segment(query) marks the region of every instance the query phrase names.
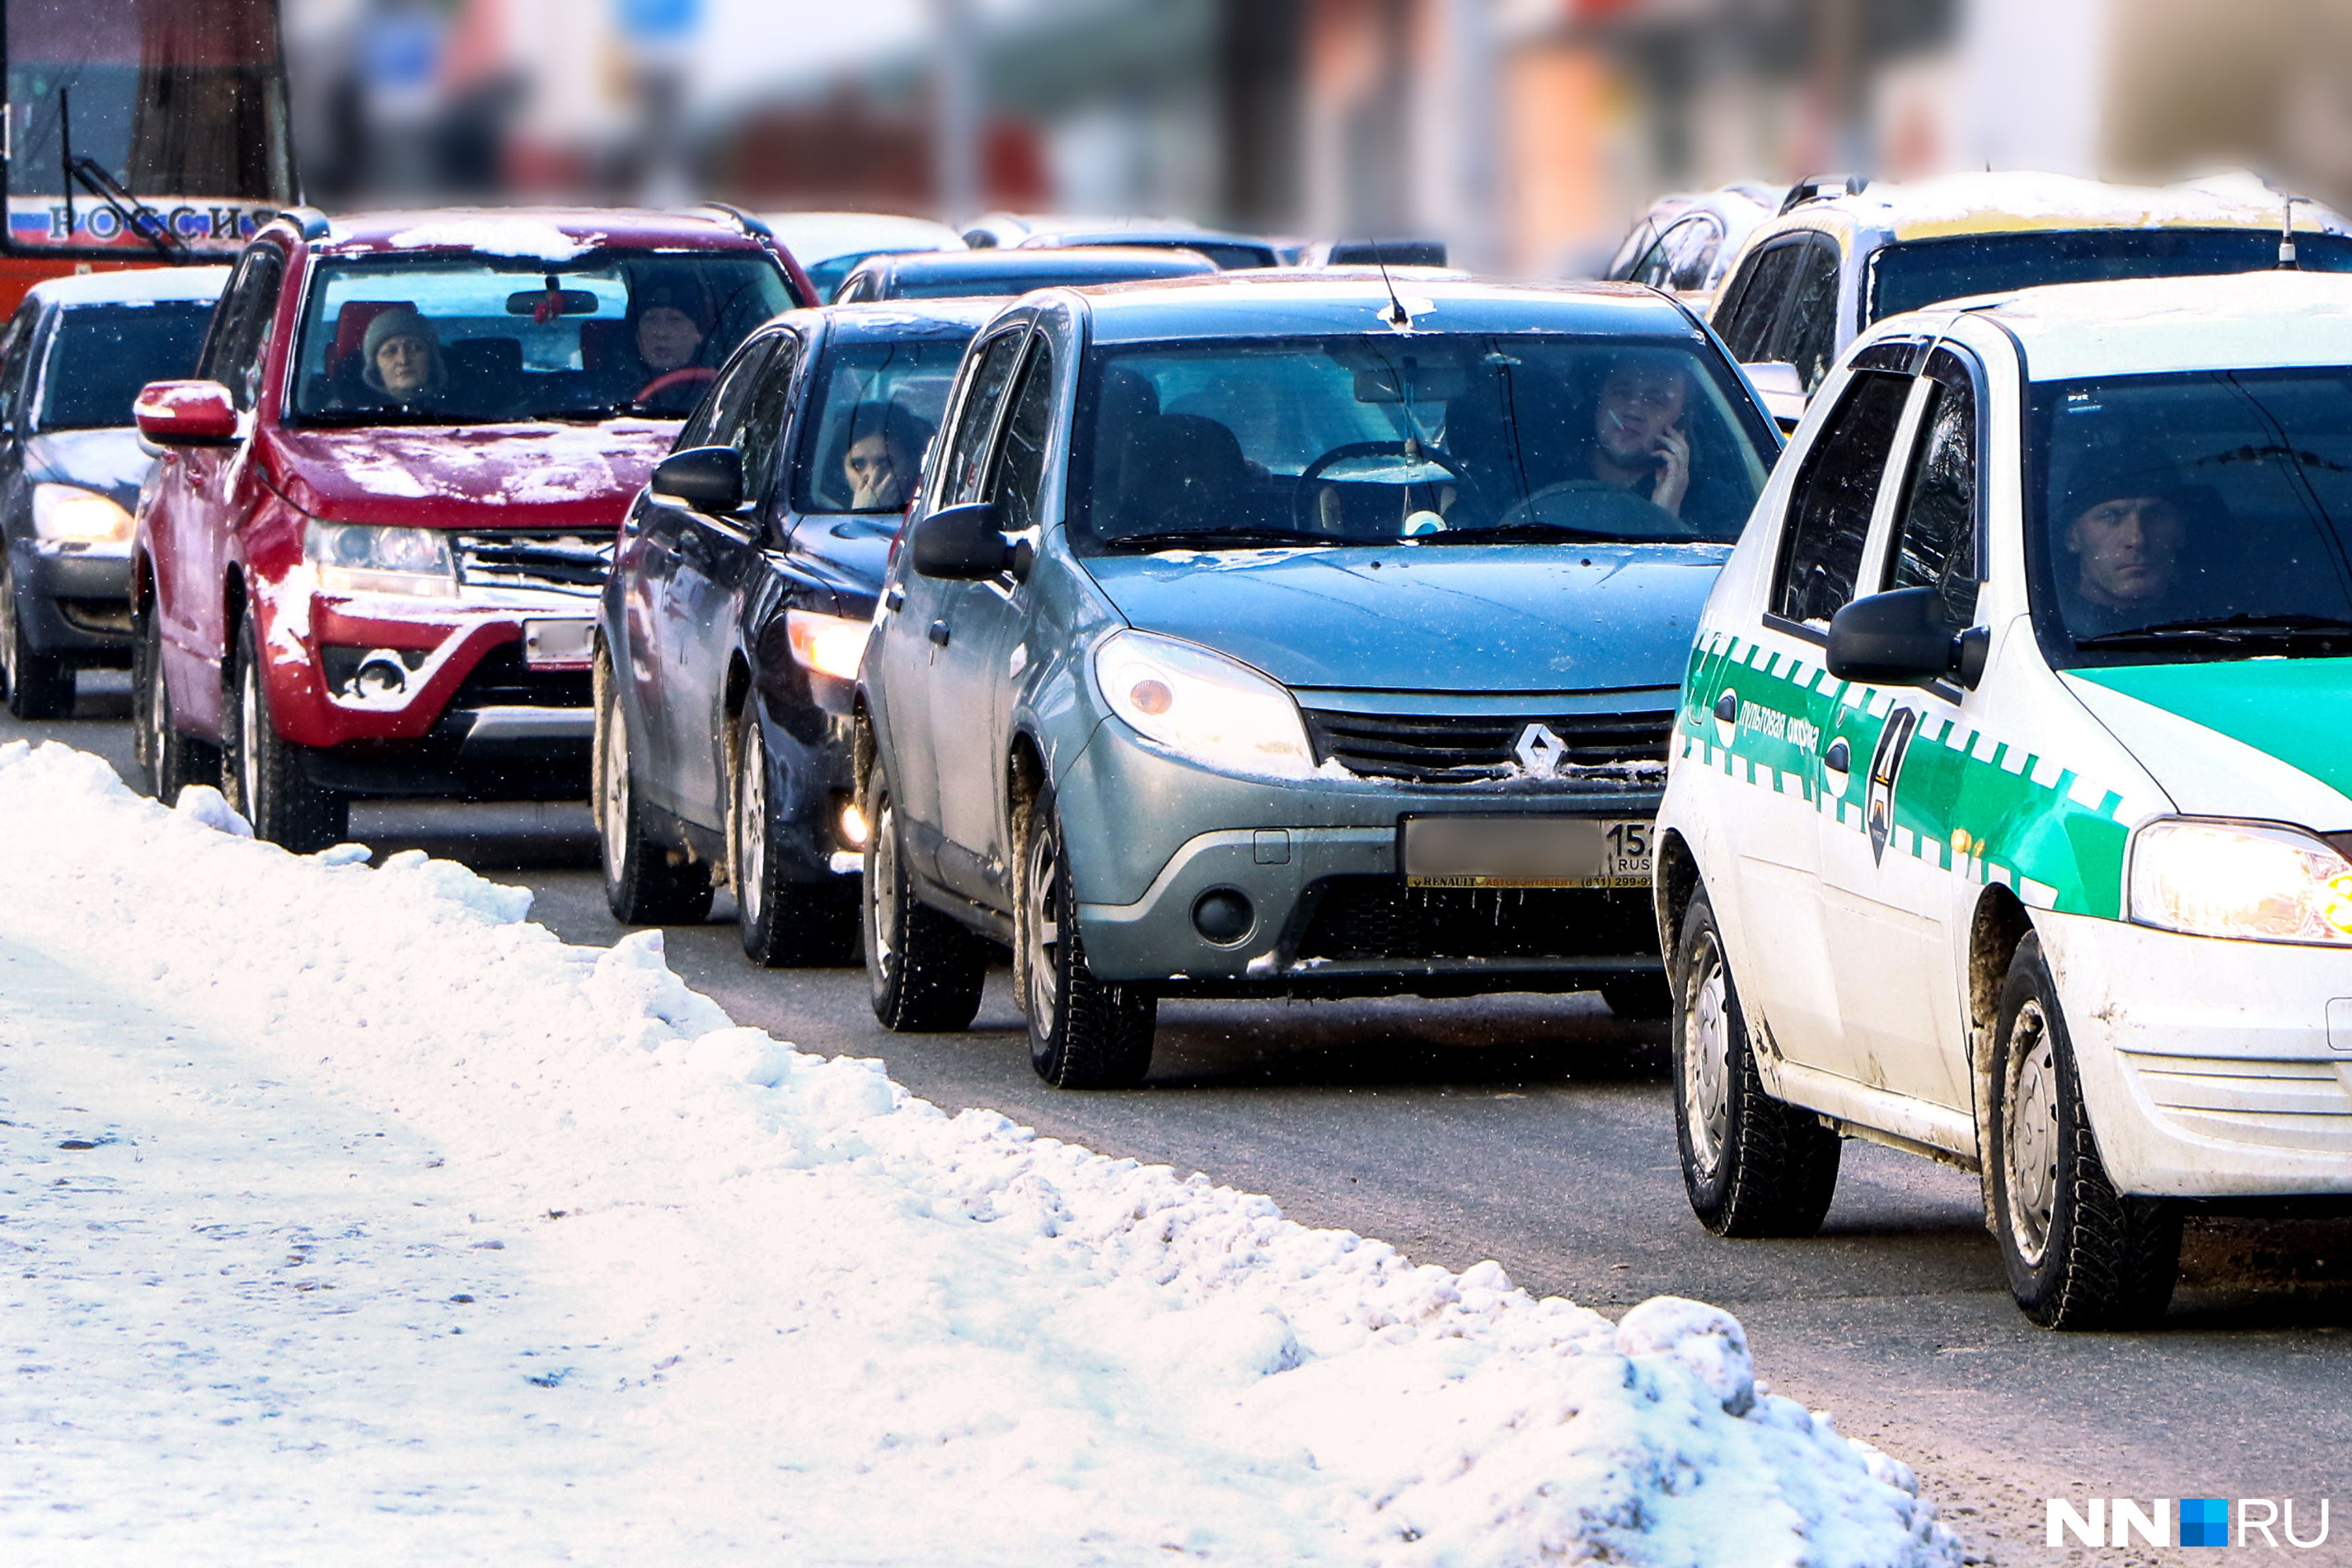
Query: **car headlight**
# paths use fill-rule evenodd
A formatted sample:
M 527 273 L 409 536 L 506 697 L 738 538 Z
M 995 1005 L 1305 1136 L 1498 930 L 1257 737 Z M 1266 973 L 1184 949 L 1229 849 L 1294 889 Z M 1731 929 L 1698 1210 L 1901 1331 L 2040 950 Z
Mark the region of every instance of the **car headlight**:
M 1286 689 L 1244 664 L 1194 644 L 1125 629 L 1105 638 L 1093 655 L 1097 681 L 1111 710 L 1146 739 L 1214 766 L 1249 773 L 1299 776 L 1314 772 L 1312 753 L 1297 705 Z
M 846 618 L 796 609 L 786 610 L 787 640 L 794 662 L 819 674 L 846 681 L 856 679 L 872 626 L 870 621 Z
M 310 520 L 305 526 L 304 556 L 315 568 L 320 587 L 330 592 L 385 594 L 415 596 L 454 597 L 457 589 L 447 536 L 430 529 L 328 523 Z
M 32 512 L 36 538 L 45 542 L 97 544 L 129 543 L 135 527 L 132 514 L 110 497 L 79 486 L 44 481 L 34 486 Z
M 2166 819 L 2140 827 L 2133 841 L 2129 881 L 2129 913 L 2138 922 L 2198 935 L 2283 942 L 2352 944 L 2352 861 L 2317 837 L 2295 828 L 2213 820 Z

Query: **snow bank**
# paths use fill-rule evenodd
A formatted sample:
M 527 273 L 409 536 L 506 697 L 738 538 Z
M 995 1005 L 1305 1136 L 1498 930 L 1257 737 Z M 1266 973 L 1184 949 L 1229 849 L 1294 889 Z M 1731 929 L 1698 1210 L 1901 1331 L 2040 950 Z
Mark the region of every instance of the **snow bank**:
M 655 931 L 602 951 L 568 946 L 526 919 L 530 895 L 411 851 L 372 868 L 350 847 L 303 859 L 252 839 L 212 792 L 190 791 L 176 812 L 131 795 L 93 756 L 0 746 L 0 940 L 39 951 L 257 1055 L 277 1075 L 402 1129 L 477 1223 L 501 1237 L 518 1296 L 563 1292 L 573 1328 L 561 1365 L 541 1358 L 430 1383 L 431 1419 L 466 1442 L 402 1447 L 402 1475 L 475 1463 L 507 1422 L 584 1434 L 597 1481 L 535 1525 L 547 1560 L 1036 1563 L 1210 1561 L 1480 1567 L 1559 1561 L 1654 1564 L 1957 1564 L 1961 1554 L 1903 1468 L 1758 1383 L 1738 1322 L 1705 1304 L 1660 1298 L 1611 1322 L 1562 1299 L 1532 1300 L 1489 1261 L 1457 1276 L 1360 1237 L 1288 1223 L 1271 1201 L 1035 1136 L 992 1112 L 948 1116 L 890 1082 L 878 1062 L 811 1056 L 730 1021 L 668 970 Z M 278 1497 L 243 1505 L 241 1561 L 289 1560 L 308 1548 L 274 1533 L 308 1483 L 290 1443 Z M 340 1556 L 400 1561 L 366 1529 L 332 1543 Z M 352 1294 L 336 1332 L 360 1344 L 362 1298 Z M 385 1194 L 387 1226 L 413 1211 Z

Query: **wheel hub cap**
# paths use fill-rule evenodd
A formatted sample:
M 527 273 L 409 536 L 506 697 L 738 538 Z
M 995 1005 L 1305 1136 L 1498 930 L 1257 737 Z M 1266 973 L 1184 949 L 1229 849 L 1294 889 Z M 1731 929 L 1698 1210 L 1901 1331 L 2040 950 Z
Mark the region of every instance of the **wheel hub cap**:
M 1682 1085 L 1685 1115 L 1693 1152 L 1704 1173 L 1711 1174 L 1720 1161 L 1727 1126 L 1729 1053 L 1732 1048 L 1727 979 L 1719 951 L 1711 940 L 1695 960 L 1695 973 L 1685 1003 Z
M 751 726 L 741 751 L 737 829 L 736 894 L 742 919 L 757 921 L 764 894 L 765 856 L 764 751 L 755 723 Z
M 2008 1218 L 2016 1249 L 2030 1266 L 2040 1264 L 2054 1220 L 2059 1140 L 2056 1070 L 2047 1020 L 2039 1003 L 2030 1001 L 2021 1007 L 2012 1026 L 2009 1056 L 2009 1081 L 2004 1100 L 2007 1124 L 2004 1129 Z

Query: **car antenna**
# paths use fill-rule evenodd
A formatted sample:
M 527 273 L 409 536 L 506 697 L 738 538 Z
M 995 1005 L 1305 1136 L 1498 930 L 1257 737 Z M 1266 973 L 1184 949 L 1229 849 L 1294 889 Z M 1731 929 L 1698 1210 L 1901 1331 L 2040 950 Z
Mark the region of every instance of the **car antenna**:
M 2278 254 L 2277 268 L 2299 270 L 2300 267 L 2293 226 L 2294 205 L 2299 202 L 2308 202 L 2309 198 L 2288 194 L 2284 198 L 2282 236 Z
M 1397 294 L 1381 253 L 1380 241 L 1368 238 L 1367 244 L 1373 256 L 1391 301 L 1391 310 L 1382 313 L 1381 318 L 1397 331 L 1411 331 L 1412 317 Z
M 73 189 L 73 162 L 70 140 L 69 89 L 60 87 L 59 91 L 59 121 L 61 181 L 66 212 L 66 241 L 70 245 L 77 224 Z

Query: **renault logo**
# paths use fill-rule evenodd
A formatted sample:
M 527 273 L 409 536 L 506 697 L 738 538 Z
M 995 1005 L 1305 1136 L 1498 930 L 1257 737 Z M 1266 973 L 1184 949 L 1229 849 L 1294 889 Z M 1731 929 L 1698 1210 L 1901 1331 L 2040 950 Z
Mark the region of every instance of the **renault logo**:
M 1548 725 L 1539 721 L 1528 724 L 1521 731 L 1513 749 L 1514 754 L 1528 773 L 1544 775 L 1555 773 L 1567 754 L 1567 747 L 1561 738 Z

